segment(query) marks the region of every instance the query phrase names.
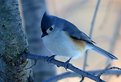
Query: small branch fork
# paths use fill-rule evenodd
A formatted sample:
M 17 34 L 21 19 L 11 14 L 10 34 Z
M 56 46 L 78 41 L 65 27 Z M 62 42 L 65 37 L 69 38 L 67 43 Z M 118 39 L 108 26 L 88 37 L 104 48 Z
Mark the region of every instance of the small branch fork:
M 89 73 L 97 76 L 100 77 L 103 75 L 115 75 L 119 76 L 121 73 L 121 69 L 117 67 L 112 67 L 108 68 L 100 70 L 96 70 L 86 71 Z M 85 77 L 83 77 L 83 76 L 78 74 L 74 72 L 66 72 L 52 77 L 51 77 L 48 79 L 42 82 L 55 82 L 59 80 L 71 77 L 78 77 L 82 78 L 80 82 L 84 82 L 83 81 Z M 55 78 L 56 78 L 56 79 L 55 80 Z
M 71 64 L 68 62 L 68 65 L 66 65 L 65 66 L 65 62 L 59 61 L 54 58 L 54 56 L 49 57 L 47 56 L 42 56 L 38 55 L 25 52 L 23 54 L 22 52 L 22 57 L 30 59 L 35 59 L 39 60 L 37 59 L 41 60 L 51 63 L 55 64 L 56 65 L 58 66 L 56 67 L 63 67 L 67 69 L 71 70 L 76 73 L 84 77 L 87 77 L 97 82 L 106 82 L 101 79 L 99 78 L 101 77 L 95 76 L 87 72 L 81 70 L 75 67 Z M 67 61 L 66 63 L 67 64 Z M 55 77 L 55 79 L 56 79 L 56 78 Z
M 61 79 L 63 79 L 69 77 L 81 77 L 82 78 L 80 82 L 83 82 L 84 78 L 86 77 L 91 79 L 97 82 L 106 82 L 100 78 L 103 74 L 111 74 L 120 75 L 121 73 L 121 68 L 116 67 L 112 67 L 101 70 L 91 71 L 84 71 L 80 69 L 75 67 L 71 64 L 68 62 L 64 62 L 56 60 L 55 57 L 57 55 L 49 56 L 51 57 L 46 56 L 42 56 L 38 54 L 37 56 L 37 54 L 33 54 L 28 52 L 24 52 L 20 54 L 23 56 L 21 57 L 35 60 L 43 60 L 43 61 L 57 65 L 57 67 L 65 67 L 63 68 L 68 69 L 74 72 L 68 72 L 58 75 L 55 76 L 48 79 L 48 80 L 42 82 L 50 82 L 57 81 Z

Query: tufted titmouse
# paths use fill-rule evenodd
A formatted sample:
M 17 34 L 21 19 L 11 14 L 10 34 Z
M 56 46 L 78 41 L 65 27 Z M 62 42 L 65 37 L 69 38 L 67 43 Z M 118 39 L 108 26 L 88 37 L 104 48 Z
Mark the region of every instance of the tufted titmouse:
M 93 44 L 96 43 L 89 38 L 91 37 L 88 37 L 85 33 L 81 31 L 73 24 L 64 19 L 54 16 L 49 15 L 46 13 L 44 13 L 41 24 L 42 34 L 42 38 L 44 43 L 46 47 L 54 53 L 54 54 L 64 56 L 75 58 L 79 58 L 78 57 L 83 55 L 85 51 L 89 49 L 92 50 L 93 50 L 111 59 L 117 59 L 117 57 L 116 57 L 110 53 L 100 48 Z

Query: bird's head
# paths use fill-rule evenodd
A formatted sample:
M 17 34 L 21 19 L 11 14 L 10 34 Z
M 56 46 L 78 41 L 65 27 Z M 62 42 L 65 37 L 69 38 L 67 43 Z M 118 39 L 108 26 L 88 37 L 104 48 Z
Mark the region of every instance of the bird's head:
M 47 34 L 53 30 L 52 22 L 51 19 L 49 15 L 48 16 L 46 12 L 45 12 L 42 18 L 41 24 L 42 36 L 40 37 L 43 37 L 47 35 L 49 35 Z

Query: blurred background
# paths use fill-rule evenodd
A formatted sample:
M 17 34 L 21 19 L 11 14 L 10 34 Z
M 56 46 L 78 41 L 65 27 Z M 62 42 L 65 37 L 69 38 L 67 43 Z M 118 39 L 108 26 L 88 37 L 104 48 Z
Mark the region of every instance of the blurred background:
M 111 66 L 114 66 L 121 67 L 121 28 L 121 0 L 100 0 L 99 7 L 98 9 L 93 31 L 92 36 L 93 41 L 95 41 L 98 46 L 114 54 L 118 57 L 118 60 L 114 61 L 111 62 Z M 63 18 L 71 22 L 76 25 L 79 29 L 89 35 L 91 24 L 96 6 L 98 0 L 46 0 L 47 7 L 48 11 L 49 14 L 58 16 L 59 17 Z M 87 61 L 87 65 L 86 70 L 96 70 L 105 68 L 110 62 L 111 61 L 101 55 L 96 55 L 99 54 L 92 51 L 89 51 Z M 121 82 L 121 76 L 111 75 L 108 75 L 101 77 L 107 81 L 105 82 Z M 75 60 L 71 60 L 71 63 L 75 66 L 80 68 L 81 69 L 83 68 L 84 58 L 85 57 L 82 57 Z M 80 78 L 68 78 L 60 81 L 58 82 L 79 82 L 80 80 Z M 68 71 L 63 68 L 57 68 L 58 75 L 59 74 Z M 92 80 L 86 79 L 85 78 L 84 82 L 93 82 Z

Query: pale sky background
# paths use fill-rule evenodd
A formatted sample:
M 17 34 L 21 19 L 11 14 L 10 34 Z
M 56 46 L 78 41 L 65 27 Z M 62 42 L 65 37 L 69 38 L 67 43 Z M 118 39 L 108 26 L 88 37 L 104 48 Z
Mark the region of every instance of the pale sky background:
M 112 66 L 114 66 L 121 67 L 121 31 L 120 26 L 116 29 L 118 29 L 118 32 L 115 31 L 118 22 L 121 23 L 121 21 L 118 21 L 118 19 L 121 15 L 121 0 L 101 0 L 101 1 L 97 15 L 96 21 L 94 26 L 93 35 L 92 39 L 97 43 L 95 44 L 102 48 L 115 54 L 119 59 L 120 60 L 114 61 L 112 62 Z M 47 0 L 48 11 L 50 14 L 58 16 L 64 18 L 68 20 L 77 26 L 79 29 L 87 34 L 89 34 L 90 26 L 91 21 L 96 4 L 96 1 L 98 0 Z M 92 51 L 90 51 L 89 54 L 88 61 L 88 65 L 87 70 L 91 70 L 105 68 L 107 58 Z M 101 77 L 107 81 L 105 82 L 121 82 L 121 76 L 117 77 L 115 76 L 111 76 L 112 75 L 103 77 Z M 83 63 L 84 58 L 82 57 L 76 60 L 72 60 L 71 63 L 76 66 L 82 69 Z M 60 82 L 78 82 L 81 80 L 78 78 L 69 78 L 59 81 Z M 65 69 L 61 68 L 57 68 L 59 74 L 66 71 Z M 112 46 L 112 41 L 114 41 L 114 37 L 118 37 L 117 38 L 115 41 L 115 46 Z M 83 82 L 95 82 L 88 79 L 87 79 Z M 113 47 L 114 52 L 111 51 L 111 47 Z M 114 33 L 116 33 L 116 36 L 114 36 Z

